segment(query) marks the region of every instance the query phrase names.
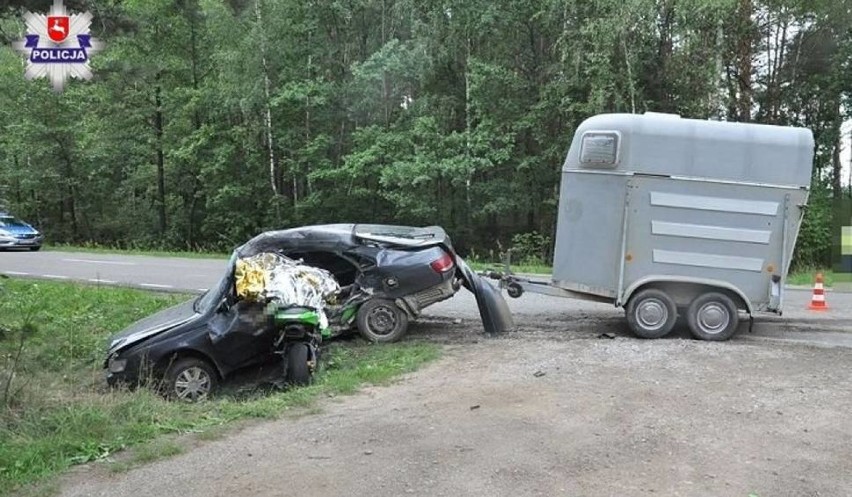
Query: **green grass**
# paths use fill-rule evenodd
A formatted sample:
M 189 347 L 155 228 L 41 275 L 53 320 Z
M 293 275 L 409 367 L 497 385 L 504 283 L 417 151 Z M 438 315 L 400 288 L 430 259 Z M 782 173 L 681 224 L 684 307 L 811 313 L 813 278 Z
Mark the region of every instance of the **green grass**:
M 518 274 L 533 274 L 548 275 L 552 274 L 552 267 L 544 264 L 512 264 L 510 268 L 513 273 Z M 498 262 L 467 261 L 471 268 L 477 271 L 493 270 L 496 271 L 503 272 L 505 269 L 503 264 Z
M 824 285 L 827 287 L 832 287 L 837 279 L 832 270 L 828 269 L 815 269 L 803 268 L 789 273 L 786 281 L 788 285 L 807 286 L 813 286 L 815 281 L 815 277 L 817 273 L 822 273 L 824 277 Z
M 121 473 L 150 462 L 180 454 L 185 451 L 184 447 L 172 440 L 166 439 L 155 439 L 152 441 L 141 445 L 134 448 L 127 459 L 120 461 L 110 462 L 109 469 L 114 473 Z
M 128 289 L 100 288 L 62 283 L 2 279 L 0 285 L 0 375 L 0 496 L 50 485 L 51 477 L 76 464 L 112 459 L 115 453 L 131 448 L 136 449 L 111 468 L 116 472 L 162 457 L 179 453 L 182 447 L 162 436 L 210 432 L 209 438 L 221 437 L 232 421 L 249 418 L 276 418 L 287 412 L 313 412 L 312 404 L 319 398 L 352 393 L 365 384 L 386 384 L 397 376 L 439 356 L 439 348 L 430 344 L 373 345 L 333 343 L 327 349 L 323 369 L 311 386 L 292 390 L 226 395 L 198 405 L 169 402 L 147 390 L 109 391 L 104 386 L 102 365 L 106 337 L 139 318 L 187 298 L 179 295 L 151 293 Z M 3 399 L 3 386 L 9 375 L 9 358 L 15 355 L 21 328 L 27 330 L 21 362 L 11 388 L 12 398 Z
M 127 255 L 138 255 L 154 257 L 173 257 L 186 258 L 209 259 L 226 259 L 231 255 L 226 253 L 203 251 L 154 250 L 135 248 L 121 248 L 93 245 L 81 245 L 60 244 L 56 245 L 45 245 L 42 250 L 51 251 L 76 252 Z

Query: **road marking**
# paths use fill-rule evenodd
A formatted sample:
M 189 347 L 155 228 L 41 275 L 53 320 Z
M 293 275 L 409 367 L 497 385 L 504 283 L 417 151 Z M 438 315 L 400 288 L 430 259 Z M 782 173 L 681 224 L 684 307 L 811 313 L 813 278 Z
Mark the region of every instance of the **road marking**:
M 25 276 L 29 274 L 29 273 L 24 272 L 10 271 L 5 271 L 5 274 L 20 276 Z
M 47 274 L 43 274 L 45 275 L 40 275 L 44 278 L 55 279 L 68 279 L 68 277 L 67 276 L 55 275 Z
M 204 292 L 208 291 L 208 289 L 206 288 L 200 288 L 198 289 L 197 290 L 197 291 Z
M 89 282 L 97 283 L 110 284 L 115 284 L 118 282 L 110 280 L 94 279 L 88 279 Z
M 139 286 L 149 288 L 159 288 L 163 289 L 172 288 L 174 287 L 171 285 L 152 284 L 146 283 L 140 283 Z
M 80 259 L 62 259 L 62 261 L 69 262 L 87 263 L 98 264 L 116 265 L 127 266 L 133 266 L 137 263 L 124 262 L 114 261 L 96 260 Z

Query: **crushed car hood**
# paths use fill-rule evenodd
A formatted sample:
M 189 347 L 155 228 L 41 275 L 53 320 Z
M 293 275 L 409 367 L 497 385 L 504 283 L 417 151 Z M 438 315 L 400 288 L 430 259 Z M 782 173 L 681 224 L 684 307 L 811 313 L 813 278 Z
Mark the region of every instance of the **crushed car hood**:
M 139 342 L 147 338 L 190 321 L 201 315 L 193 310 L 194 300 L 190 300 L 159 312 L 138 321 L 110 339 L 109 354 Z

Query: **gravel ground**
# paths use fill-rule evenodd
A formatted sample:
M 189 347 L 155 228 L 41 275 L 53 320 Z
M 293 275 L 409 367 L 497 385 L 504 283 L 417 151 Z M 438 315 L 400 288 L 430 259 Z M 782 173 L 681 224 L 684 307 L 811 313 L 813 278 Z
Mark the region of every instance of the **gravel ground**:
M 458 317 L 434 317 L 417 324 L 411 339 L 444 343 L 445 357 L 389 387 L 370 388 L 354 396 L 324 401 L 321 414 L 254 424 L 217 441 L 196 444 L 184 454 L 115 476 L 98 464 L 78 468 L 61 483 L 63 496 L 342 496 L 456 495 L 685 496 L 832 496 L 852 494 L 852 428 L 847 420 L 852 407 L 852 350 L 842 347 L 826 348 L 741 338 L 725 343 L 710 343 L 678 338 L 650 341 L 632 339 L 624 330 L 617 312 L 593 309 L 582 315 L 526 321 L 521 331 L 494 339 L 482 339 L 479 326 Z M 614 331 L 615 339 L 598 338 L 602 331 Z

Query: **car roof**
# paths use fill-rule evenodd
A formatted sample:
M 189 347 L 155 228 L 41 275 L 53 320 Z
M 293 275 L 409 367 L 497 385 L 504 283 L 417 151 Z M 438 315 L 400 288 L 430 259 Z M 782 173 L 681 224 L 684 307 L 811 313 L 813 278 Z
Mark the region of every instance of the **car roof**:
M 256 236 L 235 250 L 240 257 L 251 256 L 261 252 L 276 251 L 285 248 L 293 250 L 344 250 L 371 242 L 391 246 L 424 246 L 442 244 L 451 245 L 443 228 L 435 226 L 422 228 L 416 227 L 374 224 L 336 224 L 316 225 L 269 231 Z

